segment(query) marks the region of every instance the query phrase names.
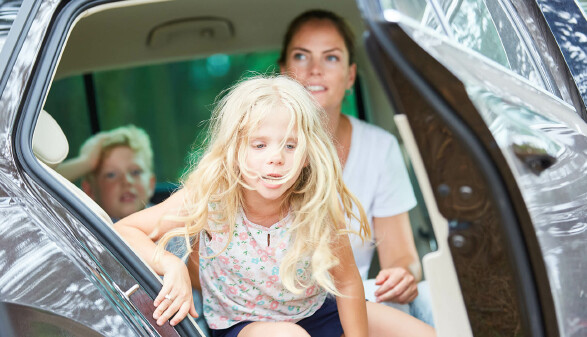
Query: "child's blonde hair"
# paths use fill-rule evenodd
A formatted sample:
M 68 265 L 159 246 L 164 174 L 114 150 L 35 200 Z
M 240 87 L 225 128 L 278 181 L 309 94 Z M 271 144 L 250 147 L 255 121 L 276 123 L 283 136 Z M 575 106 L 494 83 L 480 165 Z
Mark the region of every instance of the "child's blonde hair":
M 285 109 L 291 113 L 292 117 L 289 127 L 289 133 L 296 131 L 298 140 L 294 157 L 295 163 L 288 176 L 292 176 L 302 166 L 301 173 L 291 188 L 285 193 L 283 209 L 293 213 L 293 222 L 289 228 L 293 242 L 280 267 L 280 277 L 284 286 L 290 291 L 298 293 L 311 285 L 299 280 L 296 270 L 297 263 L 304 256 L 311 256 L 311 273 L 313 280 L 329 292 L 339 295 L 337 289 L 329 274 L 330 269 L 337 266 L 339 262 L 332 250 L 340 235 L 347 235 L 350 231 L 344 216 L 358 218 L 362 225 L 359 234 L 363 240 L 370 237 L 370 231 L 365 214 L 358 201 L 345 186 L 342 177 L 342 171 L 336 151 L 326 130 L 323 110 L 302 85 L 285 76 L 257 77 L 243 81 L 232 88 L 220 101 L 213 113 L 209 145 L 197 166 L 189 175 L 184 184 L 187 196 L 180 216 L 173 219 L 185 222 L 187 227 L 174 230 L 164 235 L 158 246 L 159 254 L 172 236 L 184 235 L 186 240 L 202 231 L 229 231 L 231 237 L 234 230 L 236 217 L 239 207 L 243 207 L 243 188 L 249 188 L 243 180 L 245 164 L 245 150 L 249 135 L 264 118 L 271 118 L 270 114 L 278 109 Z M 353 204 L 357 205 L 359 217 L 352 212 Z
M 135 126 L 135 125 L 130 124 L 128 125 L 119 127 L 111 130 L 99 132 L 86 140 L 80 148 L 80 155 L 84 154 L 92 150 L 93 144 L 97 137 L 105 137 L 101 142 L 100 163 L 101 163 L 105 156 L 113 149 L 120 146 L 125 146 L 130 148 L 136 156 L 142 158 L 147 167 L 145 168 L 152 172 L 154 164 L 153 159 L 153 152 L 150 139 L 147 133 L 142 129 Z M 95 172 L 91 172 L 82 179 L 87 179 Z

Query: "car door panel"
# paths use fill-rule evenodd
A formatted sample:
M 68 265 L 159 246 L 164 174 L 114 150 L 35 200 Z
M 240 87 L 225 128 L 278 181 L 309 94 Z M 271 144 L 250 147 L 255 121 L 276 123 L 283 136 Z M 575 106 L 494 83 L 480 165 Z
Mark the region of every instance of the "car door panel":
M 557 334 L 556 322 L 546 269 L 526 205 L 505 157 L 472 100 L 466 87 L 455 72 L 450 71 L 434 57 L 434 52 L 422 49 L 398 24 L 374 20 L 369 22 L 371 33 L 367 41 L 373 61 L 380 70 L 382 82 L 389 90 L 391 98 L 398 112 L 405 113 L 413 130 L 431 182 L 440 211 L 449 221 L 449 244 L 474 335 L 486 335 L 490 332 L 506 335 L 532 335 Z M 461 66 L 468 56 L 460 49 L 461 56 L 453 61 Z M 434 47 L 444 44 L 436 35 L 428 41 Z M 426 38 L 426 32 L 415 31 L 419 43 Z M 483 68 L 483 61 L 470 64 Z M 454 51 L 438 48 L 440 54 Z

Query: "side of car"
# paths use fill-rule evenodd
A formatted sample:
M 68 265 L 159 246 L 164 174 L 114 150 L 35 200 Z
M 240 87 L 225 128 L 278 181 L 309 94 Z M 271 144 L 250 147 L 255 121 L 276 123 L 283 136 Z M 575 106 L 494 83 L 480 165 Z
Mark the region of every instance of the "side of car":
M 374 62 L 380 70 L 380 76 L 399 112 L 405 114 L 409 123 L 404 126 L 413 131 L 418 150 L 413 155 L 422 157 L 434 200 L 447 223 L 448 236 L 436 235 L 439 241 L 447 240 L 474 336 L 492 334 L 546 336 L 571 336 L 584 334 L 585 310 L 579 307 L 582 286 L 578 283 L 576 267 L 584 253 L 575 243 L 584 236 L 583 225 L 587 214 L 581 200 L 587 189 L 580 177 L 584 175 L 586 132 L 584 103 L 537 3 L 503 2 L 496 3 L 471 2 L 420 3 L 420 11 L 408 10 L 415 4 L 398 1 L 379 6 L 364 2 L 362 7 L 369 23 L 370 33 L 367 44 Z M 479 36 L 468 41 L 462 32 L 482 33 L 495 21 L 499 39 L 486 55 L 477 43 Z M 513 35 L 502 34 L 505 28 L 516 25 L 521 43 L 509 44 L 519 49 L 508 51 L 508 41 Z M 459 9 L 470 19 L 480 14 L 477 20 L 467 20 L 469 25 L 479 25 L 477 30 L 459 30 Z M 424 260 L 425 271 L 432 271 L 437 257 Z M 437 328 L 440 335 L 449 335 L 441 319 Z M 442 288 L 432 287 L 433 295 Z M 427 274 L 433 283 L 435 275 Z

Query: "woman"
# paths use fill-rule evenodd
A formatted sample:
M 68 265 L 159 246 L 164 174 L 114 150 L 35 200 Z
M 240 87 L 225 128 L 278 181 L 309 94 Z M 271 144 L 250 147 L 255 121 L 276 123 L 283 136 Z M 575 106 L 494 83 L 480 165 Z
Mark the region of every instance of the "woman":
M 397 141 L 394 136 L 379 128 L 342 114 L 341 109 L 346 92 L 352 88 L 357 72 L 354 57 L 354 43 L 353 34 L 342 18 L 332 12 L 320 10 L 311 10 L 300 15 L 291 22 L 285 36 L 279 61 L 281 71 L 295 78 L 309 90 L 325 110 L 329 119 L 329 130 L 337 147 L 337 152 L 344 169 L 344 181 L 350 189 L 360 200 L 366 211 L 372 227 L 380 261 L 381 270 L 374 281 L 365 282 L 366 297 L 381 302 L 404 304 L 410 303 L 410 313 L 432 325 L 431 308 L 424 296 L 418 296 L 418 283 L 422 278 L 421 268 L 410 225 L 408 211 L 415 206 L 416 202 Z M 375 249 L 373 245 L 364 244 L 358 240 L 351 240 L 356 262 L 363 279 L 367 278 L 368 271 Z M 421 287 L 425 292 L 428 287 Z

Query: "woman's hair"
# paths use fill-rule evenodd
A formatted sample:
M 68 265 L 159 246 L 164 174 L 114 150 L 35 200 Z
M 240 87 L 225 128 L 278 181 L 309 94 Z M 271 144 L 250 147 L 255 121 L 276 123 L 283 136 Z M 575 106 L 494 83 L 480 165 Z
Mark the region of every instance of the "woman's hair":
M 343 39 L 349 54 L 349 64 L 355 63 L 355 39 L 352 31 L 344 19 L 333 12 L 319 9 L 314 9 L 302 13 L 292 20 L 289 25 L 285 35 L 283 39 L 281 52 L 278 61 L 279 65 L 285 65 L 289 46 L 294 36 L 301 28 L 305 24 L 310 21 L 319 20 L 328 20 L 333 24 Z
M 142 129 L 131 124 L 123 126 L 110 130 L 101 132 L 92 136 L 85 141 L 80 148 L 80 154 L 84 154 L 92 150 L 96 137 L 104 137 L 101 143 L 100 162 L 113 149 L 120 146 L 125 146 L 130 148 L 136 156 L 141 157 L 146 165 L 148 170 L 153 172 L 153 152 L 148 134 Z
M 371 236 L 365 214 L 358 201 L 346 187 L 342 179 L 342 171 L 336 151 L 324 126 L 325 115 L 321 107 L 299 83 L 285 76 L 257 77 L 243 81 L 232 88 L 218 103 L 213 113 L 209 144 L 200 161 L 184 183 L 186 198 L 180 216 L 167 218 L 171 220 L 182 221 L 186 224 L 185 228 L 178 228 L 164 235 L 158 246 L 159 254 L 172 236 L 184 235 L 187 243 L 189 236 L 194 236 L 204 230 L 211 232 L 220 231 L 229 233 L 228 237 L 232 238 L 237 214 L 240 207 L 244 207 L 243 188 L 250 188 L 243 179 L 249 136 L 262 121 L 278 109 L 284 109 L 292 114 L 288 133 L 297 132 L 298 140 L 294 156 L 295 163 L 287 176 L 291 179 L 302 166 L 301 172 L 290 189 L 285 192 L 282 210 L 293 212 L 293 220 L 289 230 L 292 236 L 291 245 L 280 266 L 280 277 L 285 287 L 293 292 L 300 292 L 311 285 L 299 279 L 295 268 L 302 257 L 311 257 L 312 279 L 329 292 L 338 293 L 328 271 L 339 263 L 331 248 L 339 239 L 350 232 L 345 216 L 358 219 L 362 225 L 359 235 L 364 239 Z M 358 216 L 352 212 L 353 204 L 358 206 Z

